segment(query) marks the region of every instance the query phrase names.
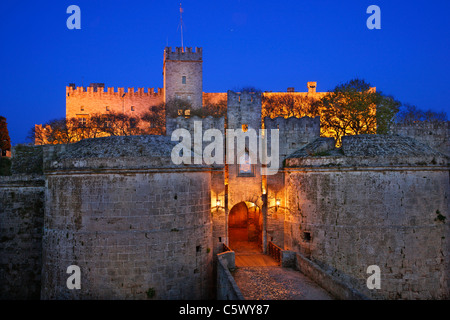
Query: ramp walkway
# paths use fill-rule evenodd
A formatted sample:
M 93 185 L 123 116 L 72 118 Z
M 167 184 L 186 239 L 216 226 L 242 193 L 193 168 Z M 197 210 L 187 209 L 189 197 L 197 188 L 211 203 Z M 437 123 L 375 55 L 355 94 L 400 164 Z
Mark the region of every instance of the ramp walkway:
M 310 279 L 300 272 L 289 268 L 284 268 L 274 259 L 270 256 L 262 253 L 260 248 L 253 242 L 243 241 L 230 242 L 230 249 L 235 251 L 235 260 L 236 270 L 232 273 L 236 283 L 245 299 L 250 300 L 333 300 L 334 298 L 326 291 Z

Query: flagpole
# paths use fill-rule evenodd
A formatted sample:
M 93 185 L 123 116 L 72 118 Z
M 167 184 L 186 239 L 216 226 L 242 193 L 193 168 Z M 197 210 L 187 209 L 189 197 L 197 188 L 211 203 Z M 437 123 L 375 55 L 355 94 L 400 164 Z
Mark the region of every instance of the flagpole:
M 183 11 L 181 1 L 180 4 L 180 18 L 181 34 L 181 43 L 183 52 L 184 52 L 183 35 L 183 28 L 182 13 Z

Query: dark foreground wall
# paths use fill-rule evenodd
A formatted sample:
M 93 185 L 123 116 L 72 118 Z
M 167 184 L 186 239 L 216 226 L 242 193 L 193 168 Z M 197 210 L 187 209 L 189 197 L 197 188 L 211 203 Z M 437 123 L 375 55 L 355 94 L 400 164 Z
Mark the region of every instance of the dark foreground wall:
M 44 181 L 41 177 L 23 176 L 14 176 L 10 177 L 0 177 L 0 299 L 39 299 L 40 291 L 42 232 L 44 208 Z
M 40 299 L 42 241 L 44 209 L 45 183 L 42 173 L 42 147 L 18 146 L 12 149 L 12 171 L 13 175 L 0 177 L 0 299 Z

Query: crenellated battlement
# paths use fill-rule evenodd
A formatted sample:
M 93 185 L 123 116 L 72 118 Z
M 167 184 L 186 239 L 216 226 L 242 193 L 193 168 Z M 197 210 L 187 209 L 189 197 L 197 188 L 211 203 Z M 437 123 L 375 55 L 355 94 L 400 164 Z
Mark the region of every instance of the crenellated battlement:
M 287 118 L 281 117 L 271 118 L 266 116 L 264 119 L 265 129 L 280 129 L 281 132 L 290 131 L 300 133 L 305 133 L 309 132 L 314 133 L 320 133 L 320 117 L 314 117 L 316 118 L 308 117 L 304 117 L 300 118 L 292 117 Z
M 174 51 L 171 47 L 166 47 L 164 51 L 164 59 L 167 60 L 193 61 L 202 61 L 202 48 L 200 47 L 195 47 L 194 51 L 192 47 L 176 47 Z
M 103 96 L 107 95 L 116 96 L 122 96 L 124 93 L 128 96 L 164 96 L 164 88 L 157 88 L 155 91 L 155 88 L 137 88 L 137 91 L 134 90 L 134 87 L 125 88 L 121 87 L 113 88 L 115 87 L 108 87 L 106 91 L 104 87 L 96 87 L 90 86 L 86 87 L 82 87 L 66 86 L 66 92 L 67 96 L 82 95 L 99 95 Z
M 164 89 L 162 88 L 137 88 L 137 90 L 133 87 L 124 88 L 122 87 L 111 87 L 105 88 L 104 83 L 94 83 L 87 87 L 76 87 L 73 83 L 66 87 L 66 117 L 70 118 L 77 117 L 85 117 L 91 114 L 97 113 L 101 114 L 107 112 L 122 112 L 136 115 L 147 111 L 150 106 L 158 105 L 164 101 Z
M 408 123 L 395 123 L 391 125 L 390 129 L 390 133 L 402 136 L 411 137 L 421 142 L 426 144 L 435 149 L 445 154 L 450 155 L 450 121 L 441 122 L 437 122 L 419 121 L 418 122 Z

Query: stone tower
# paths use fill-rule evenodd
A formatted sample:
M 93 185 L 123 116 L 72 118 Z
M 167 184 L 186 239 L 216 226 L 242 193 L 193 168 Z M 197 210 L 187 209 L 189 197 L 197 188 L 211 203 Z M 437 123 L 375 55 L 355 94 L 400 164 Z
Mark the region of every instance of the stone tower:
M 228 91 L 227 98 L 227 128 L 232 129 L 239 129 L 244 125 L 255 130 L 261 129 L 261 114 L 262 110 L 261 103 L 261 93 L 250 93 L 248 92 L 236 93 L 232 91 Z
M 191 101 L 194 109 L 202 108 L 202 95 L 203 91 L 202 76 L 202 48 L 196 47 L 194 52 L 191 47 L 184 48 L 176 47 L 174 52 L 171 47 L 166 47 L 164 53 L 164 64 L 163 68 L 165 96 L 164 99 L 165 102 L 175 98 L 185 99 Z
M 249 186 L 248 182 L 252 180 L 256 180 L 256 190 L 260 193 L 260 167 L 256 165 L 258 157 L 258 137 L 261 126 L 261 93 L 247 93 L 249 92 L 236 93 L 232 91 L 228 91 L 227 98 L 227 129 L 242 130 L 248 138 L 245 141 L 245 150 L 241 149 L 231 144 L 234 151 L 230 150 L 228 143 L 231 140 L 240 143 L 234 138 L 227 135 L 227 156 L 233 154 L 235 159 L 231 161 L 237 165 L 239 159 L 243 157 L 250 157 L 253 165 L 249 168 L 248 172 L 242 172 L 243 166 L 235 165 L 229 165 L 230 173 L 229 178 L 246 176 L 246 186 Z M 242 185 L 239 180 L 236 185 Z M 257 179 L 248 179 L 248 177 L 253 177 Z M 253 141 L 252 146 L 250 145 L 250 141 Z
M 261 126 L 261 94 L 245 92 L 237 93 L 228 90 L 227 98 L 227 163 L 225 167 L 226 175 L 226 188 L 225 193 L 227 210 L 226 227 L 228 238 L 228 244 L 233 246 L 235 241 L 249 241 L 256 246 L 259 244 L 262 248 L 266 248 L 266 226 L 263 222 L 262 204 L 262 185 L 261 166 L 257 154 L 257 146 L 253 150 L 250 146 L 250 140 L 254 140 L 257 145 L 257 137 Z M 230 136 L 228 129 L 241 130 L 247 134 L 244 150 L 235 144 L 239 144 L 238 139 Z M 233 153 L 233 159 L 230 164 L 228 156 Z M 230 146 L 230 141 L 235 141 Z M 243 161 L 240 165 L 237 161 Z M 256 135 L 253 136 L 252 130 Z

